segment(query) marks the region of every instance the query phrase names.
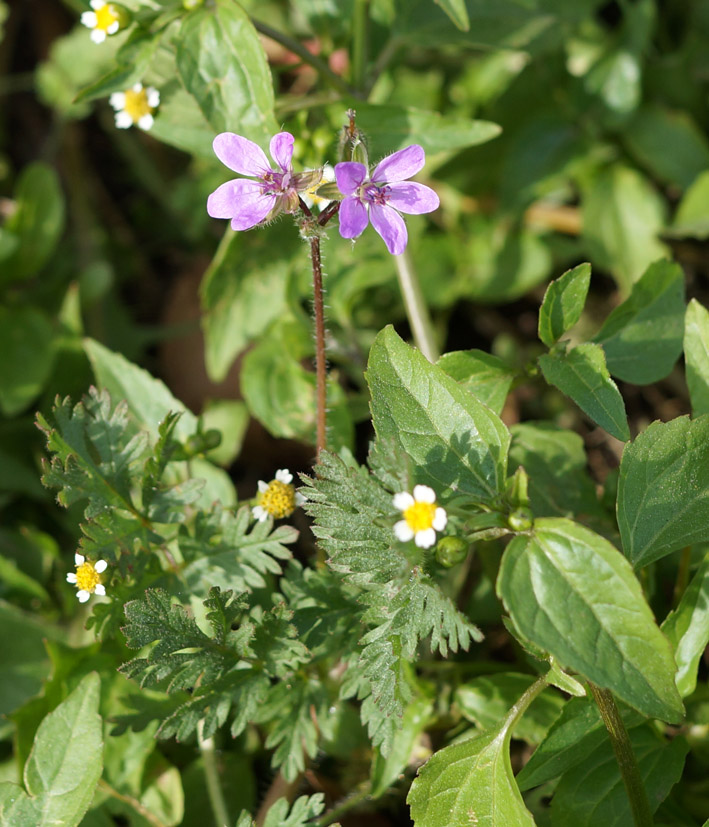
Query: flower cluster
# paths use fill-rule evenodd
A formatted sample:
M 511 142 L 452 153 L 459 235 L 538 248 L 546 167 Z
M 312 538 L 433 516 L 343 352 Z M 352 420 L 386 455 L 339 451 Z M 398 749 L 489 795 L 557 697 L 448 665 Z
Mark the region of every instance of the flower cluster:
M 316 170 L 294 173 L 292 166 L 294 138 L 288 131 L 279 133 L 270 141 L 270 153 L 278 167 L 272 167 L 262 149 L 256 143 L 228 131 L 217 136 L 213 143 L 215 153 L 221 162 L 234 171 L 248 177 L 231 180 L 221 185 L 208 197 L 207 210 L 211 217 L 230 219 L 233 230 L 246 230 L 263 223 L 282 213 L 294 213 L 298 208 L 300 198 L 312 197 L 324 179 L 323 170 Z M 431 212 L 439 206 L 439 198 L 430 187 L 407 180 L 421 170 L 426 159 L 423 147 L 412 145 L 388 156 L 377 165 L 370 175 L 365 164 L 351 161 L 338 163 L 334 169 L 334 176 L 342 198 L 340 209 L 340 233 L 343 238 L 354 239 L 362 233 L 370 221 L 385 243 L 390 253 L 397 256 L 404 252 L 408 239 L 407 228 L 401 213 L 418 214 Z
M 94 563 L 85 559 L 83 555 L 75 553 L 75 562 L 76 572 L 68 573 L 66 577 L 67 582 L 77 586 L 77 598 L 82 603 L 87 602 L 91 594 L 96 594 L 102 596 L 106 594 L 105 588 L 102 584 L 100 574 L 106 570 L 108 564 L 103 560 L 99 560 Z
M 115 117 L 115 123 L 118 128 L 127 128 L 136 125 L 143 130 L 149 130 L 153 125 L 154 119 L 153 114 L 160 101 L 159 91 L 152 87 L 145 87 L 140 83 L 135 83 L 133 87 L 122 92 L 116 92 L 111 95 L 109 101 L 116 112 Z
M 407 542 L 413 539 L 416 545 L 422 548 L 429 548 L 436 543 L 436 532 L 442 532 L 447 523 L 447 514 L 443 508 L 435 505 L 436 497 L 435 492 L 430 487 L 423 485 L 416 485 L 413 490 L 413 494 L 406 492 L 396 493 L 393 499 L 394 506 L 402 512 L 403 519 L 394 524 L 394 535 L 402 542 Z
M 252 509 L 253 516 L 262 523 L 270 516 L 276 519 L 283 519 L 291 516 L 295 509 L 304 502 L 304 497 L 296 490 L 292 483 L 293 475 L 286 469 L 281 469 L 276 472 L 275 479 L 268 483 L 258 481 L 258 488 L 257 503 Z

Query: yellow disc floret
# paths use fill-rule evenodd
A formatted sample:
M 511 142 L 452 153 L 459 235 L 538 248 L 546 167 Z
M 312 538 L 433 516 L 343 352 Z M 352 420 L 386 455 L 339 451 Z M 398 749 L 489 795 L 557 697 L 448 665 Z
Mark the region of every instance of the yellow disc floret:
M 125 100 L 123 109 L 130 117 L 133 123 L 138 123 L 143 117 L 152 113 L 153 109 L 148 100 L 148 94 L 146 89 L 142 87 L 138 90 L 134 88 L 125 91 Z
M 75 565 L 76 571 L 68 573 L 66 578 L 68 582 L 77 587 L 77 597 L 82 604 L 87 601 L 92 593 L 103 596 L 107 593 L 101 581 L 100 574 L 106 570 L 107 564 L 105 560 L 98 560 L 94 562 L 86 560 L 83 555 L 75 553 Z
M 421 502 L 417 501 L 403 511 L 403 517 L 411 529 L 415 532 L 423 531 L 432 528 L 436 512 L 436 507 L 435 503 Z
M 295 490 L 292 484 L 282 482 L 274 479 L 260 495 L 259 503 L 264 511 L 265 511 L 276 519 L 282 519 L 290 516 L 295 511 Z
M 79 590 L 86 591 L 90 593 L 94 592 L 97 585 L 101 584 L 101 579 L 92 562 L 86 561 L 76 569 L 76 584 Z
M 116 9 L 113 5 L 106 3 L 95 10 L 96 18 L 96 28 L 108 32 L 111 27 L 116 23 L 120 23 L 120 18 Z

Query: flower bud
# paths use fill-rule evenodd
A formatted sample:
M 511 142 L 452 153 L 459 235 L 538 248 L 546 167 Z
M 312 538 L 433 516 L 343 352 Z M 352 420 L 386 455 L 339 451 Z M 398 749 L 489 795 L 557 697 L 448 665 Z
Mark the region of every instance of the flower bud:
M 510 513 L 507 519 L 509 527 L 515 531 L 526 531 L 533 527 L 534 519 L 531 509 L 525 507 L 521 507 Z
M 369 168 L 368 154 L 365 139 L 363 133 L 355 126 L 355 111 L 351 109 L 347 112 L 349 124 L 343 127 L 340 138 L 339 151 L 339 157 L 341 161 L 352 161 L 364 164 L 367 169 Z
M 436 546 L 435 555 L 437 562 L 446 568 L 450 568 L 462 562 L 466 557 L 470 548 L 470 544 L 461 538 L 453 536 L 446 536 L 441 539 Z

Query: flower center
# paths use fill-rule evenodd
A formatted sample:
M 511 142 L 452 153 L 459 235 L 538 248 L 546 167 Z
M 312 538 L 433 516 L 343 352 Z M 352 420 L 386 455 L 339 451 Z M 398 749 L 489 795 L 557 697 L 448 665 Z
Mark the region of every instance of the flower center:
M 259 503 L 264 510 L 276 519 L 280 519 L 288 517 L 295 511 L 295 490 L 293 485 L 281 482 L 277 480 L 273 480 L 268 486 L 266 490 L 261 494 Z
M 119 21 L 119 18 L 114 7 L 109 4 L 105 4 L 95 11 L 96 17 L 96 24 L 95 28 L 100 29 L 107 32 L 108 30 L 114 23 Z
M 99 574 L 95 569 L 93 563 L 86 561 L 77 567 L 76 576 L 76 584 L 79 590 L 83 590 L 92 594 L 97 586 L 102 582 Z
M 390 187 L 386 185 L 380 186 L 373 184 L 368 184 L 364 189 L 362 195 L 364 200 L 377 205 L 385 205 L 389 199 L 390 195 Z
M 125 101 L 123 109 L 131 118 L 134 123 L 138 123 L 141 118 L 152 113 L 153 109 L 148 102 L 147 92 L 144 88 L 137 91 L 133 89 L 125 90 Z
M 432 528 L 436 510 L 436 503 L 414 502 L 414 504 L 408 507 L 403 513 L 403 517 L 410 528 L 415 532 L 423 531 Z

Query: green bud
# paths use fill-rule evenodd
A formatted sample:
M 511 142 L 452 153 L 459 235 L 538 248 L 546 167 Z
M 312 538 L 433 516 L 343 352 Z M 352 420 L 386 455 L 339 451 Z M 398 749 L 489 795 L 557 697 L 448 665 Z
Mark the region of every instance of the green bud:
M 182 0 L 182 4 L 184 9 L 190 11 L 200 7 L 204 4 L 204 0 Z
M 524 468 L 520 466 L 512 477 L 507 480 L 505 493 L 508 502 L 514 508 L 528 508 L 530 503 L 528 492 L 528 476 Z
M 436 547 L 435 554 L 437 562 L 446 568 L 450 568 L 462 562 L 466 557 L 470 548 L 470 544 L 461 538 L 453 536 L 447 536 L 440 539 Z
M 356 113 L 351 109 L 347 112 L 349 124 L 343 127 L 340 138 L 339 149 L 339 156 L 341 161 L 352 161 L 364 164 L 369 170 L 368 154 L 365 139 L 363 133 L 355 126 L 355 119 Z
M 209 429 L 207 432 L 194 434 L 187 439 L 183 446 L 183 450 L 186 456 L 190 457 L 205 453 L 219 446 L 222 439 L 221 432 L 215 429 Z
M 509 514 L 507 521 L 510 528 L 519 532 L 528 530 L 532 528 L 534 521 L 534 517 L 531 509 L 524 507 L 518 508 Z

